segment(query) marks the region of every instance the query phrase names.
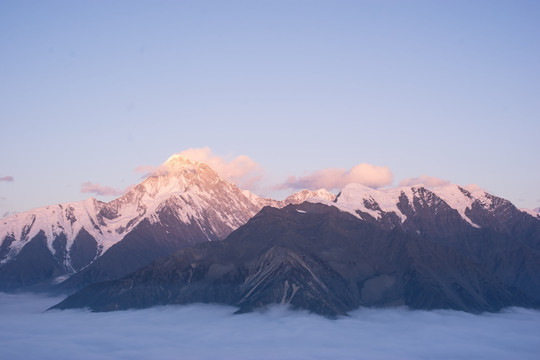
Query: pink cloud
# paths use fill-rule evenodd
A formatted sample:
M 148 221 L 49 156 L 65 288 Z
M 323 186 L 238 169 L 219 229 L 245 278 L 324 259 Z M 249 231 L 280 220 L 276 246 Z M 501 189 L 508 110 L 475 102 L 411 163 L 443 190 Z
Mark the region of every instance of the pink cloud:
M 154 172 L 159 168 L 155 166 L 143 165 L 144 166 L 139 166 L 135 168 L 134 172 L 137 173 L 150 173 Z
M 431 176 L 429 176 L 424 174 L 420 176 L 413 178 L 408 178 L 401 181 L 398 185 L 404 187 L 408 186 L 421 185 L 421 184 L 431 188 L 449 185 L 452 183 L 446 180 Z
M 178 153 L 182 156 L 194 161 L 205 163 L 218 173 L 224 178 L 235 183 L 242 189 L 251 189 L 256 188 L 258 184 L 261 180 L 263 175 L 263 168 L 248 156 L 242 155 L 232 158 L 227 158 L 213 154 L 209 147 L 204 148 L 191 148 Z
M 329 168 L 317 171 L 311 174 L 299 177 L 292 176 L 288 178 L 286 182 L 278 187 L 281 189 L 292 188 L 305 188 L 313 190 L 323 188 L 330 190 L 333 189 L 340 189 L 350 183 L 359 183 L 371 187 L 376 188 L 389 185 L 393 182 L 393 173 L 385 166 L 377 166 L 365 163 L 361 163 L 348 170 L 341 168 Z
M 81 185 L 81 190 L 79 190 L 83 193 L 92 193 L 99 196 L 117 196 L 121 195 L 125 193 L 125 190 L 120 190 L 107 186 L 101 186 L 101 185 L 96 183 L 96 184 L 90 182 L 86 182 L 82 184 Z
M 5 177 L 0 177 L 0 181 L 9 182 L 14 182 L 14 177 L 12 176 L 3 176 Z

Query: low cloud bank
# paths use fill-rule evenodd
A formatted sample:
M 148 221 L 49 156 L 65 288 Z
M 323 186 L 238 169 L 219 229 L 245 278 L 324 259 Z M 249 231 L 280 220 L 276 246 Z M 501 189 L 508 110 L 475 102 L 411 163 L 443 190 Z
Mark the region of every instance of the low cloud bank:
M 58 302 L 60 298 L 46 298 L 33 295 L 11 295 L 0 293 L 0 346 L 5 359 L 37 358 L 42 359 L 238 359 L 504 359 L 536 359 L 540 351 L 540 311 L 513 308 L 497 314 L 474 315 L 455 311 L 411 311 L 403 309 L 361 309 L 352 313 L 351 317 L 331 320 L 304 312 L 293 312 L 277 307 L 263 313 L 233 315 L 234 308 L 222 306 L 201 305 L 161 307 L 152 309 L 102 313 L 91 313 L 87 311 L 43 311 Z

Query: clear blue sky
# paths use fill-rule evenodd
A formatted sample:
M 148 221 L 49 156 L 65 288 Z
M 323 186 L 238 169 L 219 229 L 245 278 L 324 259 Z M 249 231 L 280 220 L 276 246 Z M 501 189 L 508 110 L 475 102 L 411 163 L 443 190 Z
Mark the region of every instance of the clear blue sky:
M 61 1 L 37 1 L 5 0 L 0 2 L 0 180 L 0 215 L 55 203 L 80 200 L 91 196 L 80 192 L 82 182 L 91 182 L 120 189 L 141 180 L 134 170 L 139 165 L 158 165 L 183 149 L 209 146 L 215 154 L 226 156 L 247 155 L 263 167 L 267 184 L 283 182 L 290 175 L 298 176 L 329 167 L 350 168 L 362 162 L 390 168 L 397 184 L 403 179 L 426 174 L 464 185 L 474 183 L 525 208 L 540 207 L 540 1 Z

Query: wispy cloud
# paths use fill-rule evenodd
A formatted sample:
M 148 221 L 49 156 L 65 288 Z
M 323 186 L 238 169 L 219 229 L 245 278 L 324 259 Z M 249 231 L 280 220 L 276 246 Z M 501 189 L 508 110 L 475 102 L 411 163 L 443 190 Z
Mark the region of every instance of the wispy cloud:
M 263 176 L 263 170 L 260 165 L 246 155 L 242 155 L 234 157 L 221 156 L 214 154 L 208 146 L 203 148 L 191 148 L 178 153 L 183 156 L 191 160 L 204 163 L 208 165 L 217 172 L 224 178 L 235 183 L 242 189 L 255 189 Z
M 99 196 L 118 196 L 124 194 L 126 190 L 125 189 L 123 190 L 115 189 L 111 187 L 107 186 L 103 186 L 97 183 L 88 182 L 84 182 L 86 183 L 81 184 L 81 190 L 79 190 L 83 193 L 92 193 Z
M 408 178 L 400 181 L 399 186 L 411 186 L 418 185 L 422 184 L 428 187 L 438 187 L 452 184 L 450 181 L 427 175 L 424 174 L 420 176 L 413 178 Z
M 389 185 L 393 182 L 394 175 L 387 166 L 377 166 L 365 163 L 360 163 L 349 170 L 341 168 L 328 168 L 314 172 L 314 173 L 299 177 L 293 176 L 289 177 L 286 182 L 276 187 L 279 189 L 309 189 L 313 190 L 321 188 L 325 188 L 329 190 L 334 189 L 341 189 L 346 185 L 352 183 L 357 183 L 376 188 Z
M 2 176 L 4 177 L 0 177 L 0 181 L 7 182 L 14 182 L 14 177 L 12 176 Z
M 141 177 L 142 178 L 144 179 L 148 177 L 158 170 L 160 168 L 157 166 L 144 165 L 140 166 L 137 166 L 134 171 L 135 173 L 142 174 Z

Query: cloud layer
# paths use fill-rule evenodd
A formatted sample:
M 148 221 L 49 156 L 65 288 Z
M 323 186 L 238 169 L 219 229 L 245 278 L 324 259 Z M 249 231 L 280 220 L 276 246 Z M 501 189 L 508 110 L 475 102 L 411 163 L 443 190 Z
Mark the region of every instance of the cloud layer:
M 331 320 L 304 312 L 293 312 L 277 307 L 263 313 L 233 315 L 235 308 L 207 305 L 173 306 L 141 310 L 98 313 L 83 311 L 42 311 L 61 300 L 57 298 L 42 298 L 31 295 L 11 295 L 0 293 L 0 343 L 3 358 L 10 359 L 181 359 L 410 359 L 455 359 L 500 360 L 505 359 L 536 360 L 540 351 L 540 312 L 515 308 L 496 314 L 475 315 L 456 311 L 411 311 L 403 309 L 363 309 L 352 312 L 351 317 Z
M 348 170 L 341 168 L 329 168 L 317 171 L 311 174 L 299 177 L 291 176 L 278 188 L 285 189 L 289 188 L 296 189 L 309 189 L 313 190 L 323 188 L 330 190 L 333 189 L 341 189 L 346 185 L 352 183 L 357 183 L 371 187 L 376 188 L 389 185 L 393 182 L 394 176 L 388 167 L 384 166 L 377 166 L 365 163 L 361 163 Z
M 408 178 L 400 181 L 399 186 L 411 186 L 423 184 L 424 185 L 431 188 L 449 185 L 452 183 L 446 180 L 431 176 L 423 174 L 423 175 L 413 178 Z
M 242 189 L 251 189 L 255 188 L 262 178 L 263 171 L 262 167 L 253 160 L 247 156 L 243 155 L 238 156 L 231 159 L 213 154 L 209 147 L 203 148 L 190 148 L 179 153 L 179 154 L 194 161 L 206 163 L 208 165 L 217 172 L 224 178 L 235 183 Z
M 2 176 L 4 177 L 0 177 L 0 183 L 1 181 L 6 182 L 14 182 L 14 177 L 12 176 Z
M 81 190 L 79 190 L 83 193 L 91 193 L 100 196 L 117 196 L 121 195 L 125 193 L 125 190 L 114 189 L 114 188 L 107 186 L 103 186 L 97 183 L 88 182 L 84 182 L 86 183 L 81 184 Z

